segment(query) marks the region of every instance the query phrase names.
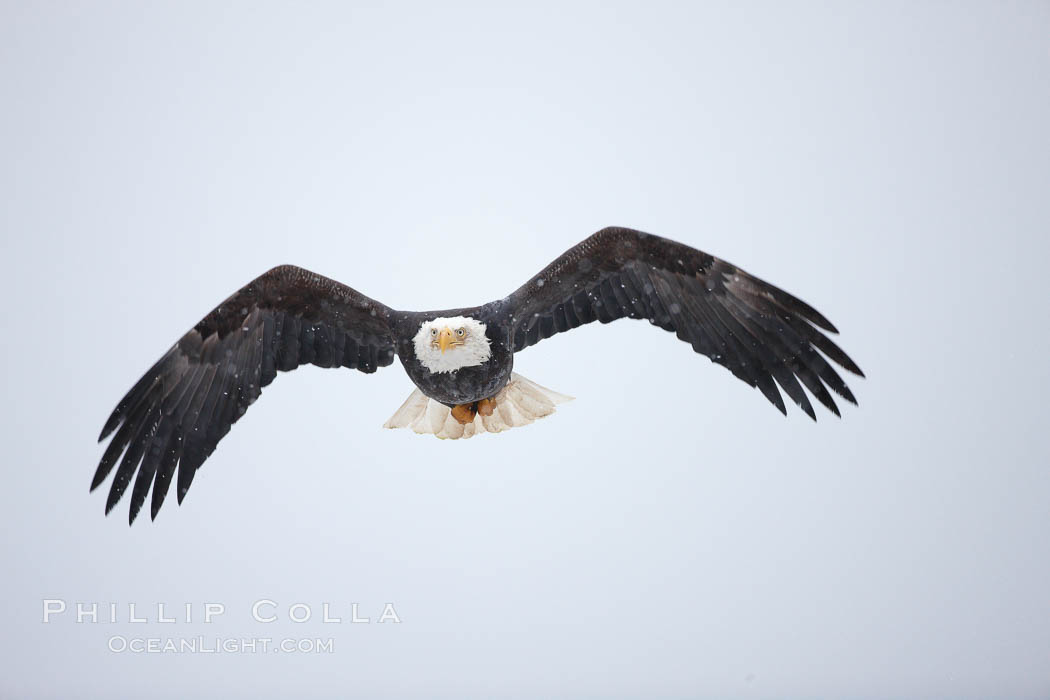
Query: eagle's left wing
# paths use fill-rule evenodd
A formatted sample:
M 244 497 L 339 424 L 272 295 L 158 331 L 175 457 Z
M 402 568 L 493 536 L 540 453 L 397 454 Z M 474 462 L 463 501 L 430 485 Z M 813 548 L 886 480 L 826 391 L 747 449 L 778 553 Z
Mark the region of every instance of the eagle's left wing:
M 827 386 L 851 403 L 857 401 L 835 369 L 817 350 L 851 372 L 863 376 L 859 367 L 821 331 L 836 333 L 834 326 L 810 305 L 716 257 L 671 240 L 625 228 L 605 228 L 569 250 L 501 303 L 499 314 L 508 325 L 515 352 L 556 334 L 596 320 L 605 323 L 621 318 L 646 319 L 692 345 L 693 349 L 727 368 L 752 387 L 757 386 L 776 407 L 786 412 L 777 384 L 815 421 L 815 414 L 802 385 L 833 413 L 840 414 Z

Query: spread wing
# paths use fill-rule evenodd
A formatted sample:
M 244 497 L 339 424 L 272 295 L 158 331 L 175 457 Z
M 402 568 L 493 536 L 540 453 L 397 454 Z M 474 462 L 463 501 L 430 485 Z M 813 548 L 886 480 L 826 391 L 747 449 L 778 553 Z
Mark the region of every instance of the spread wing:
M 196 472 L 218 443 L 280 371 L 289 371 L 307 363 L 322 367 L 346 367 L 366 372 L 391 364 L 395 353 L 390 323 L 391 309 L 342 284 L 294 266 L 281 266 L 268 271 L 228 298 L 185 335 L 126 393 L 102 429 L 99 441 L 116 431 L 96 470 L 91 489 L 97 489 L 120 459 L 106 505 L 107 513 L 116 505 L 135 475 L 129 522 L 133 522 L 152 486 L 151 517 L 156 518 L 178 465 L 178 500 L 181 504 Z
M 510 327 L 515 352 L 556 334 L 596 320 L 605 323 L 621 318 L 646 319 L 680 338 L 751 386 L 756 387 L 783 413 L 787 413 L 777 384 L 815 421 L 815 414 L 802 385 L 833 413 L 840 414 L 828 388 L 855 405 L 853 394 L 825 356 L 855 374 L 864 376 L 859 367 L 823 332 L 838 333 L 834 326 L 811 306 L 784 291 L 706 253 L 667 239 L 626 228 L 605 228 L 566 252 L 502 302 L 501 313 Z

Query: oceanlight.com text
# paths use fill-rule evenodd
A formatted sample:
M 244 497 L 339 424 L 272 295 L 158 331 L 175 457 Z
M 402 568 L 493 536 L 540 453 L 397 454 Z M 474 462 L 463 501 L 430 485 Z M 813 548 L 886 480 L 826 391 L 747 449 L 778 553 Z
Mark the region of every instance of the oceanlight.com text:
M 129 637 L 121 635 L 114 635 L 107 640 L 108 651 L 115 653 L 146 654 L 249 654 L 263 653 L 306 654 L 334 653 L 334 638 L 246 638 L 197 636 L 193 637 Z

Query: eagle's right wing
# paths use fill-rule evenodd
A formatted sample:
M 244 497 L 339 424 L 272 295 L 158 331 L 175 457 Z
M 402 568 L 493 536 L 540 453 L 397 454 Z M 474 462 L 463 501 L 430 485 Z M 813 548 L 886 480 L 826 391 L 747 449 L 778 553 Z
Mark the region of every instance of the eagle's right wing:
M 785 409 L 777 384 L 811 417 L 816 417 L 802 384 L 833 413 L 839 413 L 828 387 L 851 403 L 857 403 L 844 381 L 820 352 L 851 372 L 863 376 L 859 367 L 823 332 L 836 333 L 834 326 L 811 306 L 788 293 L 712 255 L 664 238 L 625 228 L 602 229 L 563 254 L 499 304 L 501 320 L 509 326 L 514 352 L 556 334 L 596 320 L 605 323 L 621 318 L 644 319 L 676 335 L 750 385 L 757 388 L 784 413 Z
M 390 309 L 344 285 L 295 266 L 279 266 L 268 271 L 228 298 L 178 341 L 123 397 L 101 431 L 100 442 L 116 430 L 97 468 L 90 489 L 97 489 L 120 459 L 106 504 L 107 514 L 121 498 L 136 471 L 129 520 L 133 522 L 152 486 L 151 516 L 156 518 L 178 464 L 178 500 L 181 504 L 197 469 L 278 371 L 288 371 L 305 364 L 327 367 L 346 367 L 370 373 L 393 362 L 395 353 Z

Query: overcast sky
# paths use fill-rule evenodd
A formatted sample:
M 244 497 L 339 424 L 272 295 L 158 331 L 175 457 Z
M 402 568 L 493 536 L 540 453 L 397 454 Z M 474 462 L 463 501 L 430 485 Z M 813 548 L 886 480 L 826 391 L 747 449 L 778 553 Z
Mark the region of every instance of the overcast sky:
M 1046 2 L 733 4 L 463 4 L 23 2 L 0 2 L 0 227 L 3 262 L 4 479 L 0 591 L 0 697 L 537 697 L 1046 697 L 1050 692 L 1050 455 L 1047 446 L 1047 234 L 1050 229 L 1050 6 Z M 104 518 L 105 493 L 87 493 L 101 451 L 95 436 L 119 397 L 177 338 L 227 295 L 274 264 L 293 263 L 338 279 L 395 308 L 433 310 L 502 298 L 572 244 L 607 224 L 642 228 L 714 253 L 812 303 L 841 329 L 840 343 L 869 375 L 850 382 L 861 404 L 813 423 L 793 406 L 785 419 L 756 392 L 648 323 L 593 324 L 518 354 L 516 372 L 577 399 L 530 427 L 455 443 L 379 428 L 413 389 L 398 363 L 371 376 L 309 367 L 277 378 L 206 463 L 184 503 L 127 527 L 127 500 Z M 332 653 L 142 653 L 111 651 L 115 639 L 199 637 L 333 639 Z M 194 610 L 192 622 L 157 622 L 157 603 Z M 99 623 L 75 623 L 75 603 L 99 604 Z M 274 600 L 278 622 L 254 621 L 251 606 Z M 44 599 L 65 600 L 68 610 L 42 623 Z M 293 603 L 310 606 L 310 622 L 289 621 Z M 200 619 L 206 603 L 226 606 L 210 624 Z M 402 622 L 377 622 L 389 602 Z M 343 623 L 321 622 L 324 602 Z M 129 602 L 150 622 L 128 622 Z M 349 622 L 353 603 L 370 623 Z

